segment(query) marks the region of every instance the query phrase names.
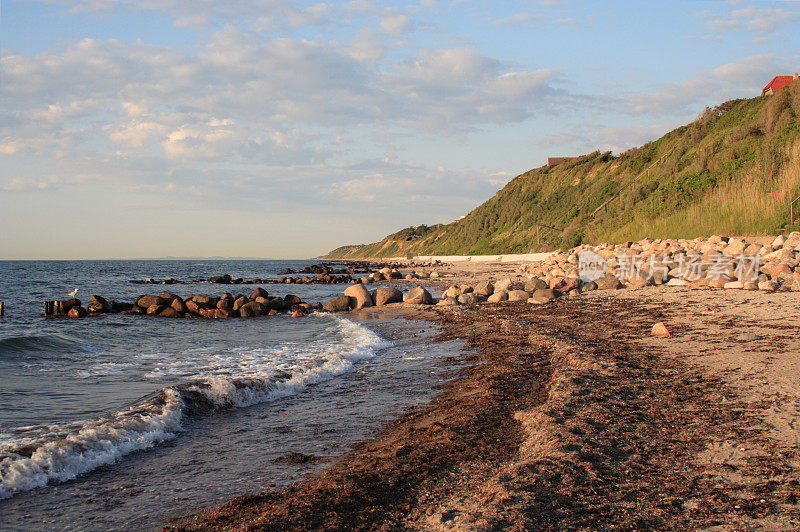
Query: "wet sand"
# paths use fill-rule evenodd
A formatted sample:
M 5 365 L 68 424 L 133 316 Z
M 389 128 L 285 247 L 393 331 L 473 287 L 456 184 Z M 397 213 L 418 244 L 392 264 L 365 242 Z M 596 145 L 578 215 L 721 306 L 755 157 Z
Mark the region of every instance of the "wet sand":
M 379 311 L 439 323 L 442 339 L 463 339 L 467 345 L 461 363 L 468 362 L 433 400 L 390 423 L 373 439 L 355 446 L 323 472 L 279 491 L 239 497 L 224 506 L 168 523 L 179 530 L 220 529 L 417 529 L 432 530 L 658 528 L 738 530 L 754 529 L 787 530 L 800 528 L 800 462 L 797 451 L 797 421 L 800 409 L 800 342 L 797 338 L 799 294 L 660 288 L 592 293 L 562 298 L 541 307 L 522 303 L 480 304 L 473 308 L 411 308 L 399 303 Z M 648 334 L 655 321 L 663 321 L 673 336 L 655 339 Z

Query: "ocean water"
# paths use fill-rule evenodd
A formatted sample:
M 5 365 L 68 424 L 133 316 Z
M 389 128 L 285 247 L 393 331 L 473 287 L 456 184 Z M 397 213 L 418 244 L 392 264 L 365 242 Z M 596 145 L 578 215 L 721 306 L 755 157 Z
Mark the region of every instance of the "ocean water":
M 300 319 L 283 315 L 242 320 L 188 320 L 112 315 L 76 320 L 43 318 L 43 300 L 62 299 L 75 288 L 85 304 L 93 293 L 119 301 L 133 301 L 137 295 L 163 293 L 219 295 L 227 291 L 249 294 L 256 285 L 138 285 L 130 280 L 146 278 L 198 279 L 224 273 L 243 278 L 276 278 L 284 268 L 301 269 L 312 261 L 0 261 L 0 299 L 6 304 L 6 316 L 0 319 L 0 530 L 40 530 L 125 529 L 135 525 L 156 530 L 167 517 L 195 512 L 202 507 L 220 504 L 239 494 L 277 488 L 314 471 L 361 439 L 369 437 L 387 420 L 430 397 L 452 366 L 444 361 L 461 346 L 413 341 L 395 331 L 417 327 L 419 335 L 433 334 L 427 326 L 396 320 L 355 321 L 339 315 L 316 314 Z M 274 295 L 296 294 L 309 303 L 340 295 L 345 285 L 264 285 Z M 280 460 L 292 451 L 312 455 L 322 460 L 299 465 Z

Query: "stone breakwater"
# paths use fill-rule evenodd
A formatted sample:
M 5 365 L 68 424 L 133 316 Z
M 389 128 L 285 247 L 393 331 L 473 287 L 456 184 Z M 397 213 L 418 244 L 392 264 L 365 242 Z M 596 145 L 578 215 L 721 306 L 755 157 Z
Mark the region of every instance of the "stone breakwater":
M 132 303 L 122 303 L 109 300 L 94 294 L 85 308 L 78 299 L 45 303 L 45 314 L 50 317 L 58 317 L 81 318 L 106 314 L 143 315 L 170 318 L 207 318 L 212 319 L 235 318 L 246 318 L 260 316 L 270 316 L 289 311 L 293 317 L 301 317 L 311 312 L 322 308 L 322 304 L 303 302 L 300 297 L 291 294 L 281 297 L 270 296 L 268 292 L 262 288 L 257 288 L 249 295 L 226 293 L 218 297 L 196 294 L 183 298 L 173 293 L 165 293 L 158 295 L 141 295 Z
M 286 269 L 277 274 L 283 276 L 277 279 L 258 278 L 247 280 L 241 277 L 236 278 L 227 273 L 204 279 L 182 280 L 172 278 L 159 280 L 153 278 L 132 280 L 131 282 L 137 284 L 155 284 L 159 285 L 192 284 L 206 283 L 231 285 L 250 284 L 339 284 L 353 282 L 353 275 L 374 273 L 379 268 L 386 268 L 394 265 L 383 263 L 360 262 L 350 263 L 347 268 L 337 268 L 331 263 L 322 263 L 309 266 L 300 270 Z M 302 277 L 287 277 L 290 275 L 302 275 Z

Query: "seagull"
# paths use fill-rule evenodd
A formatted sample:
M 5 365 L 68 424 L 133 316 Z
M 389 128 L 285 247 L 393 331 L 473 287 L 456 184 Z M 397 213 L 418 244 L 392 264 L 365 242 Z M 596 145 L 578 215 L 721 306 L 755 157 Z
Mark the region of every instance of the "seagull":
M 72 292 L 68 294 L 70 297 L 71 298 L 75 298 L 78 292 L 78 290 L 77 288 L 72 291 Z

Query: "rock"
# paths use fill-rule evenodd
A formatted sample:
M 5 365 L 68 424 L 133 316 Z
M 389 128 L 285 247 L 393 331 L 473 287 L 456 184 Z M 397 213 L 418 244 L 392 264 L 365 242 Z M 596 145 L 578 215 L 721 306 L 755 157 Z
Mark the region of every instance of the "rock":
M 176 298 L 178 299 L 173 300 L 170 306 L 177 312 L 181 314 L 185 314 L 188 310 L 187 306 L 181 298 Z
M 670 337 L 671 335 L 666 327 L 663 322 L 658 322 L 653 325 L 651 332 L 651 336 L 660 337 Z
M 374 302 L 370 293 L 362 284 L 358 284 L 349 286 L 344 292 L 345 295 L 351 298 L 351 307 L 356 310 L 359 309 L 374 306 Z
M 199 307 L 207 307 L 211 305 L 212 298 L 208 296 L 202 295 L 194 295 L 192 299 Z
M 748 257 L 752 257 L 761 253 L 763 246 L 759 244 L 749 244 L 743 251 L 744 256 Z
M 247 297 L 243 296 L 239 296 L 233 303 L 231 307 L 233 311 L 238 311 L 246 304 L 250 302 L 250 301 Z
M 347 296 L 340 296 L 331 299 L 324 304 L 323 309 L 328 312 L 337 312 L 348 311 L 350 308 L 350 298 Z
M 766 264 L 760 267 L 760 271 L 769 275 L 773 279 L 780 277 L 781 274 L 792 274 L 792 268 L 788 264 L 782 263 L 775 264 L 769 263 L 771 264 Z
M 217 302 L 216 307 L 217 309 L 232 310 L 235 303 L 232 298 L 222 298 Z M 240 306 L 248 301 L 244 301 L 244 297 L 238 298 L 241 302 Z
M 100 296 L 96 295 L 92 295 L 87 306 L 88 312 L 107 312 L 111 310 L 111 307 L 107 300 Z
M 488 297 L 487 301 L 490 303 L 496 303 L 508 300 L 508 292 L 504 291 L 496 291 Z
M 440 274 L 437 271 L 433 270 L 435 271 L 431 271 L 429 275 L 430 278 L 439 278 Z
M 361 278 L 360 281 L 363 284 L 369 284 L 373 282 L 371 278 L 369 276 L 365 276 Z
M 524 291 L 531 293 L 535 292 L 536 290 L 545 289 L 549 288 L 548 284 L 541 278 L 534 277 L 527 280 L 524 286 Z
M 299 305 L 302 301 L 300 297 L 296 295 L 292 294 L 287 294 L 283 299 L 287 306 Z
M 406 303 L 429 305 L 433 304 L 433 299 L 430 293 L 424 288 L 420 286 L 416 286 L 409 291 L 406 295 L 405 300 Z
M 222 275 L 214 276 L 208 279 L 209 282 L 219 284 L 230 284 L 232 280 L 232 277 L 228 274 L 224 274 Z
M 270 301 L 271 300 L 265 297 L 258 297 L 253 300 L 255 301 L 259 303 L 260 303 L 266 307 L 269 307 Z
M 580 284 L 580 279 L 571 277 L 555 277 L 550 281 L 549 285 L 550 289 L 556 290 L 560 292 L 565 293 L 575 289 L 579 288 Z
M 722 251 L 724 255 L 731 256 L 737 256 L 742 255 L 744 251 L 746 246 L 742 240 L 733 238 L 728 240 L 728 244 Z
M 201 308 L 194 300 L 187 300 L 185 303 L 188 312 L 195 314 L 199 314 L 199 312 Z
M 666 284 L 666 285 L 671 286 L 686 286 L 690 284 L 689 281 L 687 281 L 683 279 L 675 278 L 671 278 Z
M 598 290 L 614 290 L 622 288 L 623 286 L 619 279 L 613 275 L 608 274 L 595 280 Z
M 494 283 L 494 287 L 495 291 L 508 291 L 511 287 L 514 282 L 512 278 L 505 278 Z
M 474 305 L 477 301 L 477 296 L 473 293 L 466 293 L 458 296 L 457 300 L 459 304 L 466 305 Z
M 591 281 L 587 282 L 582 282 L 580 289 L 582 291 L 593 291 L 598 289 L 597 283 L 594 281 Z
M 167 307 L 159 313 L 159 316 L 171 318 L 175 318 L 182 317 L 180 313 L 178 313 L 175 309 L 170 306 L 171 307 Z
M 461 296 L 461 291 L 458 286 L 452 285 L 443 292 L 442 296 L 445 298 L 451 297 L 453 298 L 457 298 L 460 294 Z
M 452 297 L 442 298 L 438 303 L 435 304 L 438 306 L 457 306 L 459 303 L 457 299 Z
M 481 296 L 488 297 L 494 293 L 494 286 L 492 282 L 487 281 L 480 284 L 475 288 L 474 293 Z
M 533 298 L 539 298 L 554 299 L 558 296 L 557 292 L 551 289 L 540 289 L 535 291 L 532 295 Z
M 755 280 L 749 280 L 743 282 L 743 287 L 741 287 L 745 290 L 758 290 L 758 282 Z
M 389 287 L 378 287 L 375 292 L 374 301 L 376 306 L 382 306 L 391 303 L 403 303 L 403 293 L 399 290 Z
M 512 302 L 515 301 L 526 301 L 531 296 L 527 291 L 521 290 L 512 290 L 508 292 L 508 301 Z
M 147 308 L 147 314 L 152 316 L 157 315 L 158 315 L 164 310 L 167 308 L 166 305 L 160 304 L 153 304 Z
M 71 318 L 83 318 L 88 315 L 88 311 L 80 305 L 75 305 L 70 308 L 67 313 L 67 316 Z
M 269 301 L 269 308 L 278 312 L 282 312 L 282 311 L 286 310 L 286 305 L 285 300 L 279 297 L 275 297 Z
M 551 301 L 549 298 L 540 296 L 533 296 L 529 298 L 528 297 L 527 303 L 533 305 L 538 305 L 545 304 Z
M 265 299 L 269 297 L 269 293 L 264 289 L 260 287 L 259 287 L 255 289 L 254 289 L 250 296 L 250 300 L 255 300 L 260 297 Z
M 166 306 L 165 300 L 159 296 L 155 295 L 144 295 L 137 298 L 136 303 L 137 306 L 144 309 L 148 309 L 154 305 L 161 305 Z
M 776 291 L 780 288 L 780 284 L 775 281 L 768 280 L 758 283 L 758 289 L 763 291 L 772 292 Z
M 728 289 L 740 289 L 744 288 L 744 283 L 740 281 L 731 281 L 724 283 L 723 288 Z
M 244 318 L 265 315 L 267 312 L 267 308 L 263 305 L 255 301 L 249 301 L 242 305 L 238 310 L 239 315 Z
M 305 317 L 305 315 L 302 311 L 298 310 L 296 310 L 292 312 L 291 317 L 294 318 L 301 317 Z
M 771 247 L 775 249 L 776 250 L 782 248 L 787 240 L 787 237 L 783 235 L 780 235 L 775 238 L 771 244 Z

